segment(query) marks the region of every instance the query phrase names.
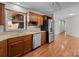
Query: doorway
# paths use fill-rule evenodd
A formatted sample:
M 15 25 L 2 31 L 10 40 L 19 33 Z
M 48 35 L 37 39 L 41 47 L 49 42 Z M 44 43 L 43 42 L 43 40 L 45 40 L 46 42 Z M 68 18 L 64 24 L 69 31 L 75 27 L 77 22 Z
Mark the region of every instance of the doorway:
M 66 35 L 66 21 L 64 20 L 60 20 L 60 32 L 64 32 Z

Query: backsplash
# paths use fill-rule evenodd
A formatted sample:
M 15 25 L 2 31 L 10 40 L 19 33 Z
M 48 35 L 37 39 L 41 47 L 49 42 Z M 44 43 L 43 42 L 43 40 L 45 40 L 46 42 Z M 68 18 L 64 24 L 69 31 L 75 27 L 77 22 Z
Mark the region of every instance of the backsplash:
M 28 26 L 27 29 L 27 31 L 41 31 L 41 29 L 39 27 L 35 26 Z
M 0 32 L 4 32 L 4 25 L 0 25 Z

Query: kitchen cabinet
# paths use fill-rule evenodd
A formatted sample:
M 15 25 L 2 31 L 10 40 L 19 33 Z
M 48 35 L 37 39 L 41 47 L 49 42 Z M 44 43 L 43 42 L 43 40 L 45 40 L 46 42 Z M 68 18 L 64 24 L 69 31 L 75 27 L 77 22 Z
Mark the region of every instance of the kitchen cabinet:
M 32 41 L 32 35 L 28 35 L 23 37 L 24 41 L 23 43 L 24 45 L 24 51 L 23 49 L 24 53 L 27 53 L 31 51 L 32 49 L 32 44 L 33 46 Z
M 24 15 L 17 13 L 18 14 L 15 13 L 12 17 L 12 24 L 19 24 L 18 27 L 18 29 L 21 28 L 23 29 L 24 27 Z
M 16 14 L 15 17 L 11 17 L 14 19 L 12 20 L 19 21 L 24 21 L 24 15 L 20 14 Z
M 14 43 L 15 42 L 23 40 L 22 39 L 22 37 L 13 37 L 15 38 L 11 38 L 7 40 L 8 44 Z
M 43 16 L 42 15 L 31 12 L 28 12 L 27 15 L 28 16 L 27 19 L 29 19 L 29 23 L 32 23 L 38 26 L 44 25 L 43 24 Z
M 4 25 L 5 23 L 5 5 L 1 3 L 0 4 L 0 25 Z
M 13 38 L 8 39 L 8 56 L 12 57 L 19 56 L 20 56 L 26 53 L 31 51 L 32 49 L 32 35 L 30 34 L 31 35 L 27 35 Z
M 46 31 L 42 32 L 41 33 L 41 45 L 45 44 L 46 42 Z
M 43 17 L 39 15 L 38 18 L 38 26 L 44 25 L 43 24 Z
M 45 15 L 43 15 L 43 19 L 44 21 L 49 19 L 53 19 L 53 15 L 52 17 Z
M 29 19 L 32 23 L 33 20 L 33 22 L 37 22 L 37 15 L 31 12 L 29 12 Z
M 43 16 L 39 17 L 42 19 L 40 19 L 41 21 L 41 25 L 43 25 Z
M 5 41 L 0 41 L 0 57 L 6 57 L 7 55 L 7 40 L 3 40 Z
M 12 43 L 9 43 L 8 46 L 8 56 L 12 57 L 17 56 L 21 56 L 23 53 L 23 41 L 16 41 Z M 13 39 L 16 40 L 16 38 Z M 18 37 L 18 39 L 19 39 L 19 38 Z

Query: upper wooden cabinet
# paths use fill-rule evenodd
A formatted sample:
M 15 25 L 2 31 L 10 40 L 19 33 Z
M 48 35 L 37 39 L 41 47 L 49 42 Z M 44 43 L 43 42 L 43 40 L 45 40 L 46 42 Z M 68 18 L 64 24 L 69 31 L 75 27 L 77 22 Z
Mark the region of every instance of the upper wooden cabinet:
M 29 21 L 37 22 L 37 15 L 31 12 L 29 12 Z
M 38 26 L 44 25 L 43 24 L 43 17 L 39 15 L 38 18 Z
M 43 16 L 32 12 L 28 12 L 27 14 L 27 18 L 29 21 L 29 23 L 34 24 L 38 26 L 44 25 L 43 24 Z
M 1 3 L 0 4 L 0 25 L 4 25 L 5 23 L 5 5 Z

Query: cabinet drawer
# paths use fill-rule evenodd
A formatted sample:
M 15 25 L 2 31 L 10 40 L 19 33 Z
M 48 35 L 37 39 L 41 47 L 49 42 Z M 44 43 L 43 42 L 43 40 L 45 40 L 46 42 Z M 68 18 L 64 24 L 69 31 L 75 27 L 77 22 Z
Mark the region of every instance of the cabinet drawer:
M 8 43 L 12 43 L 17 41 L 22 40 L 22 37 L 14 37 L 16 38 L 12 38 L 8 39 Z
M 32 35 L 25 35 L 27 36 L 22 36 L 22 39 L 27 39 L 32 38 Z

